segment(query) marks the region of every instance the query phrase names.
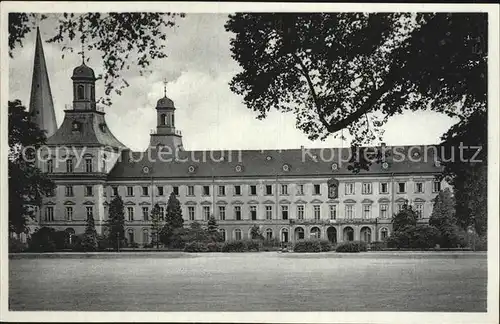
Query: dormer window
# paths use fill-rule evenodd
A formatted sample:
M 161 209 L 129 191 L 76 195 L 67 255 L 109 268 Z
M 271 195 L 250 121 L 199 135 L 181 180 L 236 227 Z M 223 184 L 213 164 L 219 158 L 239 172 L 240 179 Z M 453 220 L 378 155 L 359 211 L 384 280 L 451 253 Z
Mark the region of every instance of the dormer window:
M 82 100 L 85 99 L 84 90 L 84 86 L 82 85 L 78 85 L 77 88 L 77 98 L 78 100 Z

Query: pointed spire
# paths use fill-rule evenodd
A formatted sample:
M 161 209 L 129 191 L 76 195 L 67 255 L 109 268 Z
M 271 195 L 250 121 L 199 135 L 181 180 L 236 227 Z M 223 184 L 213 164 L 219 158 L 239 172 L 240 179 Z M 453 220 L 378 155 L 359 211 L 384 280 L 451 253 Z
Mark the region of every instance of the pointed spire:
M 166 96 L 167 98 L 166 93 L 167 79 L 165 78 L 163 82 L 164 84 L 164 98 L 166 98 Z
M 57 126 L 49 79 L 47 70 L 39 27 L 37 27 L 37 31 L 35 49 L 31 90 L 29 109 L 30 113 L 33 113 L 33 121 L 42 129 L 46 131 L 47 138 L 49 137 L 57 131 Z

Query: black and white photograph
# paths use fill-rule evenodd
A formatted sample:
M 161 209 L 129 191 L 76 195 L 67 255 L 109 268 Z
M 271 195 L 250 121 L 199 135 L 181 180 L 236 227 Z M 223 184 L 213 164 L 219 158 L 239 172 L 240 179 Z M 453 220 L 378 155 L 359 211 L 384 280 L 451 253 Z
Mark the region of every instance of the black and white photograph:
M 82 2 L 68 3 L 2 2 L 1 7 L 1 137 L 2 321 L 171 321 L 361 323 L 498 323 L 499 67 L 499 6 L 490 4 L 444 4 L 278 3 Z

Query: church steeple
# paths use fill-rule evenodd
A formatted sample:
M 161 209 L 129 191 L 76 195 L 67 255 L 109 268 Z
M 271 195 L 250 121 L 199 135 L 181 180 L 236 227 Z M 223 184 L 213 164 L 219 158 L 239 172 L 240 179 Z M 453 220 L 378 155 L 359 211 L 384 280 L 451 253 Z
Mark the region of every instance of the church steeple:
M 54 134 L 57 129 L 57 125 L 50 85 L 44 54 L 40 32 L 38 26 L 37 28 L 33 72 L 29 108 L 29 112 L 33 114 L 33 121 L 42 129 L 46 131 L 46 136 L 49 137 Z

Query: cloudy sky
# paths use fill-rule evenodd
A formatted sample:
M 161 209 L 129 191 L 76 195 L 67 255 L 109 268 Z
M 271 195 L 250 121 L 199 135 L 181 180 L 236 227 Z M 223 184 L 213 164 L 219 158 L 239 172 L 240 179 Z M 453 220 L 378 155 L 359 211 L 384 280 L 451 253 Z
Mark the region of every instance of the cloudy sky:
M 349 144 L 333 138 L 322 141 L 310 141 L 305 134 L 295 128 L 294 114 L 285 114 L 274 111 L 264 120 L 256 120 L 256 114 L 244 106 L 241 98 L 230 91 L 228 83 L 239 70 L 239 65 L 230 57 L 229 42 L 232 35 L 224 30 L 224 24 L 227 18 L 226 14 L 191 14 L 178 21 L 177 27 L 167 30 L 167 59 L 153 64 L 151 74 L 143 76 L 132 70 L 125 75 L 130 87 L 124 90 L 122 96 L 113 96 L 113 106 L 106 108 L 106 118 L 111 131 L 126 145 L 135 150 L 143 150 L 148 146 L 150 130 L 156 128 L 156 113 L 154 108 L 157 100 L 163 96 L 163 78 L 168 79 L 167 94 L 176 103 L 176 127 L 182 131 L 184 147 L 189 150 L 218 149 L 263 149 L 313 147 L 338 147 Z M 440 137 L 455 121 L 444 115 L 431 112 L 407 112 L 402 115 L 392 117 L 385 127 L 384 141 L 389 145 L 428 144 L 438 143 Z M 71 75 L 73 68 L 81 63 L 81 58 L 76 54 L 68 54 L 62 59 L 59 45 L 45 43 L 44 48 L 58 124 L 63 122 L 65 104 L 71 104 L 72 98 Z M 24 47 L 16 49 L 9 68 L 9 87 L 10 99 L 20 99 L 27 106 L 29 102 L 35 39 L 35 31 L 25 38 Z M 40 27 L 43 40 L 53 35 L 54 25 L 48 21 L 42 21 Z M 103 70 L 97 53 L 91 53 L 89 65 L 99 74 Z M 103 93 L 102 81 L 97 83 L 96 97 Z

